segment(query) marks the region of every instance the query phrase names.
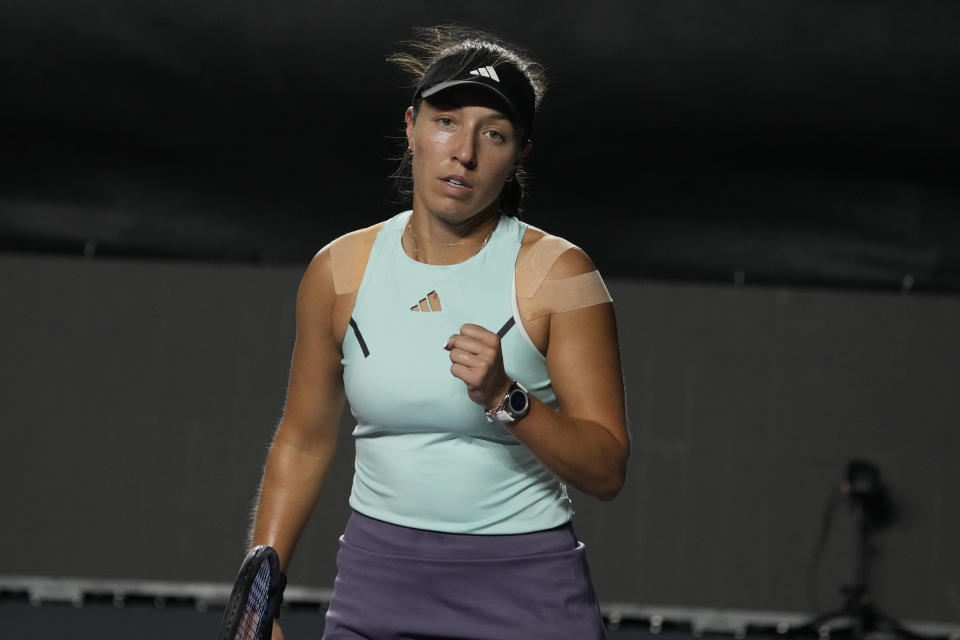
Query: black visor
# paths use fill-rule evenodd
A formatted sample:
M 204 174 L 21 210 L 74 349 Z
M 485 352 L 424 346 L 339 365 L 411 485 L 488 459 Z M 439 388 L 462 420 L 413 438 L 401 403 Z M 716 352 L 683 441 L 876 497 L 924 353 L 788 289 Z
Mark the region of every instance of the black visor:
M 528 138 L 532 136 L 535 108 L 535 92 L 526 75 L 510 62 L 502 61 L 472 51 L 461 54 L 456 54 L 442 58 L 429 67 L 414 94 L 413 101 L 416 105 L 418 98 L 427 98 L 452 87 L 468 84 L 486 88 L 498 96 L 505 104 L 510 118 L 522 128 Z

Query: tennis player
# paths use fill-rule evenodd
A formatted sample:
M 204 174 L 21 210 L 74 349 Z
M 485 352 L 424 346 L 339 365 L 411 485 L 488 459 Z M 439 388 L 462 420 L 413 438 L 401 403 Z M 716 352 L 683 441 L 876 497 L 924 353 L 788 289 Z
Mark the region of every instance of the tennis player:
M 274 546 L 285 568 L 321 491 L 333 455 L 345 399 L 355 419 L 355 474 L 349 502 L 353 510 L 340 541 L 337 576 L 323 636 L 327 640 L 416 638 L 509 639 L 603 638 L 604 628 L 582 545 L 574 531 L 568 486 L 605 501 L 614 498 L 623 486 L 629 447 L 615 317 L 610 295 L 589 256 L 569 242 L 518 220 L 526 182 L 522 164 L 534 148 L 536 114 L 546 86 L 541 65 L 517 47 L 474 29 L 444 26 L 425 29 L 392 60 L 410 73 L 415 87 L 405 116 L 405 150 L 398 175 L 402 189 L 412 196 L 411 209 L 378 224 L 338 238 L 318 252 L 306 270 L 297 298 L 297 332 L 285 411 L 272 442 L 260 490 L 251 543 Z

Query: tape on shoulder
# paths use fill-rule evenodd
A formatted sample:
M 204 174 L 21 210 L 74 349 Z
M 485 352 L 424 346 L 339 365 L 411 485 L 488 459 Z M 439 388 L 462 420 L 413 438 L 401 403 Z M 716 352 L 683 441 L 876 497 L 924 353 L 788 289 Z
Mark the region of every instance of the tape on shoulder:
M 556 236 L 546 235 L 533 244 L 524 256 L 522 265 L 518 265 L 518 270 L 521 269 L 530 276 L 524 284 L 522 290 L 518 290 L 518 296 L 529 298 L 534 296 L 542 285 L 554 263 L 564 252 L 576 246 L 565 239 Z
M 334 240 L 330 246 L 331 264 L 335 293 L 341 295 L 352 293 L 359 289 L 376 234 L 371 228 L 367 228 L 349 233 Z
M 588 272 L 564 278 L 543 281 L 536 294 L 519 302 L 523 320 L 531 320 L 549 314 L 562 313 L 613 301 L 598 270 Z

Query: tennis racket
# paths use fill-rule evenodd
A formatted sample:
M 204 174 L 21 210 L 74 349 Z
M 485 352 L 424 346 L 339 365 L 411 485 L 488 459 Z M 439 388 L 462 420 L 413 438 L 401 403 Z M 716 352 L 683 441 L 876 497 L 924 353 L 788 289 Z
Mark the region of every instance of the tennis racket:
M 278 616 L 287 577 L 279 570 L 279 559 L 275 550 L 269 546 L 261 545 L 253 548 L 247 555 L 242 564 L 235 582 L 220 625 L 217 640 L 271 640 L 273 621 Z

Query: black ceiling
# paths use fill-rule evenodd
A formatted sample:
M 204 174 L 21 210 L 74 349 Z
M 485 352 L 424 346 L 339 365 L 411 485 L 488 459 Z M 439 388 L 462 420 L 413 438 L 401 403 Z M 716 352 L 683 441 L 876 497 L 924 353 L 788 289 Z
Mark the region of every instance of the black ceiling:
M 960 148 L 960 5 L 950 2 L 755 0 L 681 0 L 598 2 L 442 2 L 133 0 L 74 3 L 59 0 L 6 0 L 0 8 L 0 128 L 5 169 L 0 177 L 0 249 L 303 263 L 333 236 L 397 212 L 388 178 L 409 90 L 384 58 L 417 26 L 452 21 L 493 29 L 528 46 L 546 62 L 552 82 L 539 120 L 527 220 L 581 244 L 608 275 L 960 292 L 960 190 L 956 178 Z

